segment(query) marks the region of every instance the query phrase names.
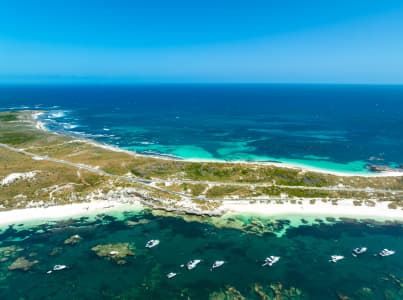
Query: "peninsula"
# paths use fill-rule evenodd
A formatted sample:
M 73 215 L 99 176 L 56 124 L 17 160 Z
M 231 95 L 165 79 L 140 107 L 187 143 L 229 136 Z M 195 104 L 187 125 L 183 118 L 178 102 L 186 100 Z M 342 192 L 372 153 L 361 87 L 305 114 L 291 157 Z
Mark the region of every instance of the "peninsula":
M 344 216 L 403 220 L 403 172 L 383 172 L 370 175 L 334 174 L 282 164 L 264 163 L 191 161 L 142 155 L 95 142 L 48 131 L 36 118 L 42 111 L 0 112 L 0 223 L 13 223 L 36 218 L 58 218 L 81 214 L 87 211 L 106 210 L 114 207 L 139 205 L 153 209 L 167 211 L 177 214 L 217 216 L 233 213 L 258 214 L 270 216 L 287 215 L 302 215 Z

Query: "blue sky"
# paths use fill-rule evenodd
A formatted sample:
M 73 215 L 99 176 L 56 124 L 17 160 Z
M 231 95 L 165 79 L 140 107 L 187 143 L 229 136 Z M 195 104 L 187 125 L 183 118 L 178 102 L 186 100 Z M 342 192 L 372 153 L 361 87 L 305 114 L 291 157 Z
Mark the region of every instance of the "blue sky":
M 0 0 L 0 82 L 262 82 L 335 83 L 381 83 L 403 84 L 403 0 L 374 1 L 367 0 L 311 1 L 274 1 L 268 0 L 244 1 L 210 0 L 198 1 L 172 0 L 168 1 L 146 0 L 95 1 L 15 0 Z

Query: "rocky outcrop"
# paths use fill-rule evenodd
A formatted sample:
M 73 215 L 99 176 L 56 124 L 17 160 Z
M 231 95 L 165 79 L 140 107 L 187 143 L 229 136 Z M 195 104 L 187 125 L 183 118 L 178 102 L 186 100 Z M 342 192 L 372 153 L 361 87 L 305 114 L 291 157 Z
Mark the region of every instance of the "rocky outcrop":
M 401 164 L 398 168 L 394 168 L 387 165 L 386 165 L 368 164 L 366 167 L 369 171 L 374 172 L 403 172 L 403 169 Z

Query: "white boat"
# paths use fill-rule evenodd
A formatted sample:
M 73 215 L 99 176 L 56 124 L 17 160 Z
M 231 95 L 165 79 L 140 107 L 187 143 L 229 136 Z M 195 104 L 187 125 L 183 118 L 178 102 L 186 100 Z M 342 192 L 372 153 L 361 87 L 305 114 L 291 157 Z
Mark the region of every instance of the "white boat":
M 225 262 L 226 261 L 215 261 L 212 266 L 210 270 L 212 270 L 222 266 Z
M 187 269 L 190 270 L 194 269 L 201 261 L 200 259 L 196 259 L 194 260 L 190 260 L 186 265 Z
M 395 251 L 394 250 L 390 250 L 385 248 L 384 250 L 383 248 L 383 250 L 379 252 L 379 255 L 383 257 L 389 256 L 395 254 Z
M 280 257 L 276 256 L 270 256 L 265 259 L 263 264 L 261 265 L 264 266 L 271 266 L 276 263 L 280 260 Z
M 65 265 L 56 265 L 53 267 L 53 271 L 58 271 L 66 269 L 68 267 Z
M 150 240 L 146 243 L 145 247 L 148 248 L 152 248 L 158 245 L 160 242 L 159 240 Z
M 178 273 L 171 272 L 167 274 L 167 278 L 170 279 L 176 276 L 177 274 Z
M 115 256 L 119 254 L 119 251 L 110 251 L 109 255 L 111 256 Z
M 65 265 L 54 265 L 54 267 L 50 270 L 45 273 L 50 274 L 54 271 L 60 271 L 65 269 L 68 267 Z
M 355 257 L 357 257 L 362 254 L 366 252 L 367 250 L 367 248 L 365 247 L 357 247 L 359 248 L 355 248 L 351 251 L 354 252 L 351 254 Z
M 332 255 L 330 260 L 328 261 L 335 263 L 338 261 L 342 260 L 343 258 L 344 260 L 344 256 L 338 255 Z

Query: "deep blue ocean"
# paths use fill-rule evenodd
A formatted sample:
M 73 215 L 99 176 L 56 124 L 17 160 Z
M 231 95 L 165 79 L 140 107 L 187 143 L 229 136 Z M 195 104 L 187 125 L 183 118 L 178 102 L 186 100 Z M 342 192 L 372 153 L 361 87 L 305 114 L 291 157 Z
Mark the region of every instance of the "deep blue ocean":
M 101 142 L 142 153 L 170 155 L 187 159 L 250 160 L 266 161 L 271 160 L 305 165 L 337 171 L 364 172 L 367 163 L 398 165 L 403 163 L 403 86 L 329 85 L 155 85 L 117 86 L 0 86 L 0 109 L 44 109 L 49 111 L 41 118 L 50 129 L 95 139 Z

